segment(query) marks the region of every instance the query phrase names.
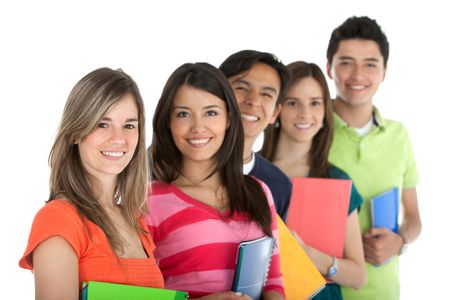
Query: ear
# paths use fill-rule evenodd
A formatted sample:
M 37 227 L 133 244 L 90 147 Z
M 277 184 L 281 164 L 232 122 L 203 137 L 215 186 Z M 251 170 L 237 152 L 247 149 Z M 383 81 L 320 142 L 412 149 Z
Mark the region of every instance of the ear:
M 269 123 L 269 124 L 273 124 L 276 120 L 281 111 L 282 106 L 281 104 L 277 104 L 274 110 L 274 112 Z
M 327 74 L 330 79 L 334 79 L 333 78 L 331 71 L 331 65 L 328 63 L 327 62 L 326 68 Z

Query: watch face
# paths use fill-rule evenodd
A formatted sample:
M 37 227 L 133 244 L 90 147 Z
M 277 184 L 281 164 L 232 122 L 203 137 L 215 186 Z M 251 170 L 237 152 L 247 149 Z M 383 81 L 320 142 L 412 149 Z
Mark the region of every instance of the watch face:
M 337 269 L 335 267 L 331 267 L 329 270 L 328 275 L 328 277 L 330 277 L 336 274 L 337 273 Z

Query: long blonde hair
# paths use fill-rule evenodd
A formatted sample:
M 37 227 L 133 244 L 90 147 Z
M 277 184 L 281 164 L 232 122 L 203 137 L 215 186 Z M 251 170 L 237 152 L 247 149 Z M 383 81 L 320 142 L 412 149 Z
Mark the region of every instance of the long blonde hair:
M 65 198 L 74 205 L 82 218 L 87 218 L 101 228 L 105 233 L 113 249 L 122 251 L 125 243 L 116 229 L 111 219 L 95 197 L 93 187 L 94 183 L 89 177 L 81 161 L 76 141 L 84 138 L 95 129 L 105 113 L 123 97 L 128 94 L 132 94 L 138 108 L 138 123 L 139 137 L 135 152 L 128 166 L 118 175 L 115 192 L 122 197 L 121 207 L 124 218 L 138 233 L 144 230 L 136 219 L 146 213 L 147 208 L 145 204 L 148 184 L 148 167 L 145 142 L 145 114 L 143 101 L 137 85 L 131 77 L 121 70 L 114 70 L 107 68 L 101 68 L 91 72 L 81 79 L 73 88 L 67 100 L 54 144 L 49 155 L 50 175 L 50 193 L 48 201 L 54 200 L 57 196 Z

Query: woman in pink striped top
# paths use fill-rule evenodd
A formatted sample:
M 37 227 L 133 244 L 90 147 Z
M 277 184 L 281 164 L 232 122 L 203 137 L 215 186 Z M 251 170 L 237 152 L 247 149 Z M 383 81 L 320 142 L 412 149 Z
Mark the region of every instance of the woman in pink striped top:
M 191 298 L 212 299 L 250 299 L 247 295 L 231 292 L 238 244 L 243 241 L 255 239 L 266 235 L 275 237 L 278 245 L 278 236 L 274 204 L 269 190 L 263 182 L 242 174 L 244 136 L 239 110 L 232 90 L 225 76 L 216 68 L 206 63 L 187 63 L 178 68 L 167 81 L 154 114 L 153 123 L 153 140 L 149 150 L 153 176 L 158 180 L 152 183 L 148 199 L 150 214 L 145 218 L 156 245 L 155 256 L 163 273 L 166 288 L 188 291 Z M 285 299 L 279 264 L 279 249 L 275 247 L 269 272 L 262 299 Z

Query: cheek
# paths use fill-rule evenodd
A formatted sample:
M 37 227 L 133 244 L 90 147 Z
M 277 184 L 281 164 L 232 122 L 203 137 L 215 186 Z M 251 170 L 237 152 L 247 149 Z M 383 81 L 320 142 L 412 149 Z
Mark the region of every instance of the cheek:
M 235 95 L 234 93 L 236 101 L 238 104 L 239 105 L 244 102 L 245 98 L 245 94 L 244 94 L 241 92 L 235 92 Z
M 280 114 L 279 116 L 281 121 L 281 123 L 285 123 L 293 120 L 293 118 L 295 118 L 296 113 L 294 109 L 283 109 Z
M 170 130 L 173 140 L 175 140 L 176 142 L 177 138 L 178 138 L 183 135 L 183 126 L 179 126 L 181 125 L 178 123 L 171 123 L 170 126 Z

